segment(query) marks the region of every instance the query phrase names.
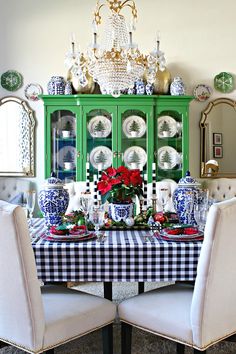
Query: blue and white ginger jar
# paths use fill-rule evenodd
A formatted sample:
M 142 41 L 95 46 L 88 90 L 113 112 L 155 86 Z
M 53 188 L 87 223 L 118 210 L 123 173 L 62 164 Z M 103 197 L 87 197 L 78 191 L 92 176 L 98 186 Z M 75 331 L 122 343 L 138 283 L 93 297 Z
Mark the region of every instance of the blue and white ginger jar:
M 43 189 L 39 192 L 38 203 L 41 211 L 45 219 L 45 224 L 49 227 L 54 225 L 56 226 L 62 224 L 62 215 L 66 212 L 69 202 L 69 195 L 63 184 L 61 180 L 57 178 L 52 175 L 49 179 L 47 179 Z
M 137 80 L 135 84 L 135 87 L 136 95 L 145 95 L 145 85 L 143 81 L 144 80 Z
M 178 215 L 179 221 L 182 224 L 188 224 L 195 225 L 197 224 L 194 217 L 194 205 L 196 204 L 198 196 L 198 192 L 200 184 L 197 180 L 192 177 L 191 176 L 189 171 L 187 171 L 185 177 L 181 178 L 176 189 L 173 194 L 173 201 L 175 209 Z
M 181 77 L 178 76 L 174 78 L 170 86 L 170 91 L 171 95 L 178 96 L 185 95 L 185 90 L 186 92 L 185 86 L 183 82 Z
M 64 95 L 65 93 L 65 89 L 66 83 L 63 77 L 61 76 L 52 76 L 50 80 L 47 85 L 48 94 L 51 95 Z

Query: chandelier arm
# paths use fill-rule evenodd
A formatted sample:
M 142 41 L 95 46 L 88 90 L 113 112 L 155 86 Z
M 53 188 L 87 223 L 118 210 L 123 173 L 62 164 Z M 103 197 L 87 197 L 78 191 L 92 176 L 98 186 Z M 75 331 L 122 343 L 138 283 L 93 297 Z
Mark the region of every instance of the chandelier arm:
M 125 7 L 126 6 L 130 7 L 132 11 L 133 17 L 136 18 L 137 18 L 137 10 L 135 2 L 132 0 L 126 0 L 122 3 L 121 8 L 121 9 Z M 130 3 L 131 1 L 132 5 Z
M 100 10 L 103 9 L 101 8 L 105 6 L 105 3 L 103 3 L 99 5 L 99 0 L 97 2 L 96 8 L 94 12 L 94 21 L 96 24 L 97 25 L 101 24 L 101 19 Z

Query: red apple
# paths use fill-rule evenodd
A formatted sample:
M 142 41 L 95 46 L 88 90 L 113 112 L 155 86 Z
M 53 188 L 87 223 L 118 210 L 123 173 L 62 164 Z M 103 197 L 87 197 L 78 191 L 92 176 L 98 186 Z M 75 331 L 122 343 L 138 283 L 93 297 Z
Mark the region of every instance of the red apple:
M 158 212 L 154 214 L 153 217 L 153 218 L 155 222 L 163 223 L 168 220 L 166 218 L 165 216 L 164 216 L 162 212 Z

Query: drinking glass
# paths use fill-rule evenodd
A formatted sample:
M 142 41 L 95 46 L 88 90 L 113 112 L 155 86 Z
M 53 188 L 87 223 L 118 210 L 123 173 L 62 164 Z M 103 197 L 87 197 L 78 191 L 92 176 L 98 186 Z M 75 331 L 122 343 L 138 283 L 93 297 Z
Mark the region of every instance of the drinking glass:
M 189 191 L 186 195 L 186 199 L 185 204 L 186 202 L 185 209 L 187 218 L 187 222 L 188 224 L 192 224 L 192 217 L 194 205 L 195 197 L 194 193 L 191 191 Z
M 197 200 L 198 198 L 198 203 L 199 203 L 205 206 L 206 209 L 208 209 L 209 192 L 209 190 L 207 189 L 201 189 L 198 191 Z
M 104 217 L 105 211 L 103 206 L 99 206 L 93 205 L 89 210 L 89 218 L 90 222 L 94 225 L 95 229 L 95 233 L 98 238 L 99 235 L 99 231 L 100 227 L 104 224 Z
M 204 204 L 202 203 L 196 203 L 194 206 L 194 217 L 200 231 L 204 231 L 205 226 L 207 218 L 208 210 Z
M 92 197 L 91 193 L 81 193 L 81 195 L 79 199 L 79 203 L 82 210 L 84 214 L 85 220 L 85 224 L 87 225 L 89 209 L 90 209 L 93 203 Z
M 36 191 L 32 190 L 25 192 L 26 206 L 28 212 L 29 220 L 29 228 L 31 232 L 33 229 L 32 221 L 33 213 L 35 207 L 36 195 Z
M 162 207 L 162 211 L 165 212 L 166 206 L 169 199 L 169 189 L 167 188 L 161 188 L 159 191 L 159 196 L 161 203 Z

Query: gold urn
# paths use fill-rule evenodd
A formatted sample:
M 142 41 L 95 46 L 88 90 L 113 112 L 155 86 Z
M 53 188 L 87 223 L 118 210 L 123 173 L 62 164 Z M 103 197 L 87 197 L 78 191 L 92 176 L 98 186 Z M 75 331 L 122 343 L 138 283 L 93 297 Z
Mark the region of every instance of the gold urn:
M 171 76 L 170 72 L 166 69 L 163 71 L 158 70 L 156 73 L 155 80 L 153 84 L 153 93 L 156 94 L 168 94 L 169 92 L 171 81 Z M 144 78 L 147 82 L 147 76 L 145 72 Z
M 73 91 L 79 94 L 92 94 L 95 88 L 95 83 L 93 80 L 92 76 L 86 71 L 85 75 L 87 80 L 87 84 L 84 86 L 81 85 L 79 77 L 76 76 L 71 74 L 69 75 L 71 83 L 72 83 Z

